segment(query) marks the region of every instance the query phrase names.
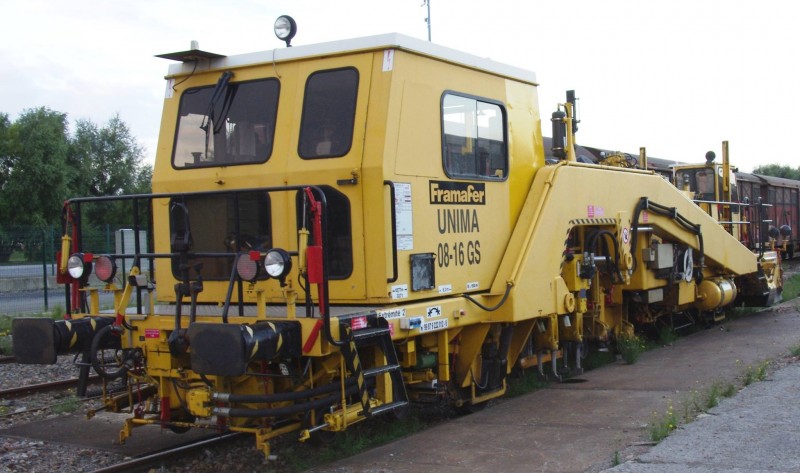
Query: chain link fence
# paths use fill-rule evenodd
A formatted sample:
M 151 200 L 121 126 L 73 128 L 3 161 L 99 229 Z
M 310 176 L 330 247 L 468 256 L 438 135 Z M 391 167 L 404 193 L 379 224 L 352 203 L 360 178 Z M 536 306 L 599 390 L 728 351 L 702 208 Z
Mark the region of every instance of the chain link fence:
M 61 229 L 54 226 L 42 227 L 0 226 L 0 315 L 20 315 L 36 313 L 64 311 L 66 296 L 64 286 L 56 283 L 56 253 L 61 247 Z M 99 254 L 108 253 L 128 254 L 134 252 L 133 230 L 117 225 L 102 225 L 104 226 L 83 229 L 83 251 Z M 113 294 L 101 292 L 101 307 L 111 308 L 113 304 Z M 144 237 L 144 230 L 140 235 L 140 243 Z

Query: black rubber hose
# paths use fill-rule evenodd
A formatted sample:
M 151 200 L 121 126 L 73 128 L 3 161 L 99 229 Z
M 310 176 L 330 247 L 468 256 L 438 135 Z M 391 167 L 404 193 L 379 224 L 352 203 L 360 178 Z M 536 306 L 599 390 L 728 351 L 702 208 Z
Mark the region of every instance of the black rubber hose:
M 226 410 L 226 417 L 242 417 L 253 418 L 286 416 L 305 412 L 314 409 L 318 409 L 328 407 L 341 400 L 341 393 L 335 393 L 326 397 L 300 404 L 277 408 L 254 409 L 240 408 L 231 408 Z M 358 386 L 352 386 L 345 391 L 345 395 L 352 395 L 358 393 Z
M 90 357 L 91 365 L 98 375 L 107 380 L 113 380 L 119 378 L 127 373 L 128 367 L 124 365 L 119 366 L 118 370 L 114 372 L 109 372 L 101 362 L 97 356 L 101 343 L 106 337 L 111 336 L 112 325 L 108 325 L 98 330 L 98 331 L 93 338 L 90 348 Z

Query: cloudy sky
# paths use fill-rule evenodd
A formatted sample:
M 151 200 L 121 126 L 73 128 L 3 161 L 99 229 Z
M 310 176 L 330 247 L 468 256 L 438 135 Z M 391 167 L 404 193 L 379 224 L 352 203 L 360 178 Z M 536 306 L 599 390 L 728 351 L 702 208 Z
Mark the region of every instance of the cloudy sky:
M 699 0 L 575 0 L 565 1 L 509 0 L 431 0 L 432 42 L 535 71 L 540 82 L 539 95 L 542 116 L 547 119 L 568 88 L 577 90 L 582 124 L 577 138 L 580 144 L 634 152 L 644 145 L 651 156 L 699 163 L 708 149 L 720 153 L 722 140 L 729 140 L 732 161 L 746 172 L 760 164 L 775 163 L 798 166 L 800 161 L 789 152 L 799 123 L 795 109 L 800 102 L 796 47 L 800 42 L 800 31 L 785 1 Z M 43 106 L 68 114 L 71 121 L 83 118 L 102 125 L 118 113 L 153 159 L 160 119 L 168 62 L 153 55 L 187 49 L 191 40 L 198 40 L 203 50 L 229 55 L 283 47 L 271 30 L 275 18 L 283 13 L 295 17 L 300 29 L 292 44 L 300 45 L 391 32 L 427 39 L 426 8 L 421 0 L 135 0 L 25 0 L 4 5 L 0 42 L 0 111 L 15 119 L 23 110 Z

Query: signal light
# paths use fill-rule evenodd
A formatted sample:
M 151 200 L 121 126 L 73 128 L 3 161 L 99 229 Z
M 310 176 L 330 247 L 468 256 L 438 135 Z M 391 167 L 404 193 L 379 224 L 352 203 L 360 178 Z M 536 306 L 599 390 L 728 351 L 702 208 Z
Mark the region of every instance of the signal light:
M 106 283 L 111 283 L 115 276 L 117 268 L 114 259 L 107 255 L 103 255 L 98 257 L 95 263 L 94 268 L 96 276 L 102 281 Z
M 248 282 L 254 282 L 259 276 L 260 256 L 259 252 L 253 251 L 246 254 L 240 254 L 236 262 L 236 270 L 239 277 Z

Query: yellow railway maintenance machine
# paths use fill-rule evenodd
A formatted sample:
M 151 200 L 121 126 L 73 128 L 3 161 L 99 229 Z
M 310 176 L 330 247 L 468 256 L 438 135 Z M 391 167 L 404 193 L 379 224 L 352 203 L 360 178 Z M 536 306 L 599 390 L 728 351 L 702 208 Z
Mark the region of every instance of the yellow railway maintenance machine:
M 66 286 L 67 320 L 19 319 L 13 325 L 14 354 L 22 363 L 53 363 L 57 354 L 72 352 L 107 380 L 119 379 L 122 392 L 107 391 L 106 407 L 132 413 L 120 434 L 123 442 L 137 426 L 151 424 L 179 431 L 194 427 L 252 433 L 265 454 L 272 438 L 292 431 L 303 440 L 319 431 L 339 431 L 372 416 L 401 409 L 411 401 L 445 400 L 468 408 L 505 394 L 507 374 L 518 361 L 541 366 L 548 359 L 557 377 L 557 359 L 568 359 L 577 370 L 589 343 L 603 343 L 678 310 L 715 314 L 736 299 L 740 279 L 760 271 L 757 258 L 683 193 L 652 172 L 577 163 L 574 154 L 572 97 L 552 115 L 558 164 L 546 166 L 534 73 L 400 35 L 393 34 L 235 56 L 222 56 L 195 49 L 162 56 L 181 62 L 170 67 L 151 195 L 72 199 L 65 204 L 59 277 Z M 103 216 L 102 205 L 126 206 L 132 213 L 133 253 L 100 254 L 83 238 Z M 115 308 L 101 311 L 99 291 L 113 291 Z M 768 281 L 755 278 L 760 293 L 769 294 Z M 295 24 L 284 17 L 285 33 Z
M 738 240 L 744 242 L 752 239 L 752 235 L 769 235 L 769 215 L 766 209 L 772 205 L 761 202 L 748 202 L 740 197 L 737 188 L 735 170 L 730 164 L 728 141 L 723 141 L 722 146 L 722 163 L 716 162 L 716 154 L 710 150 L 706 155 L 706 162 L 702 164 L 681 164 L 673 166 L 674 185 L 680 189 L 709 215 Z M 741 276 L 748 281 L 742 282 L 737 301 L 743 304 L 757 306 L 768 306 L 780 301 L 780 293 L 782 285 L 781 251 L 785 251 L 785 247 L 780 247 L 771 235 L 755 245 L 759 269 L 756 273 Z M 763 283 L 758 283 L 759 278 L 775 289 L 768 292 L 762 291 Z M 714 318 L 718 320 L 723 314 L 717 313 Z

